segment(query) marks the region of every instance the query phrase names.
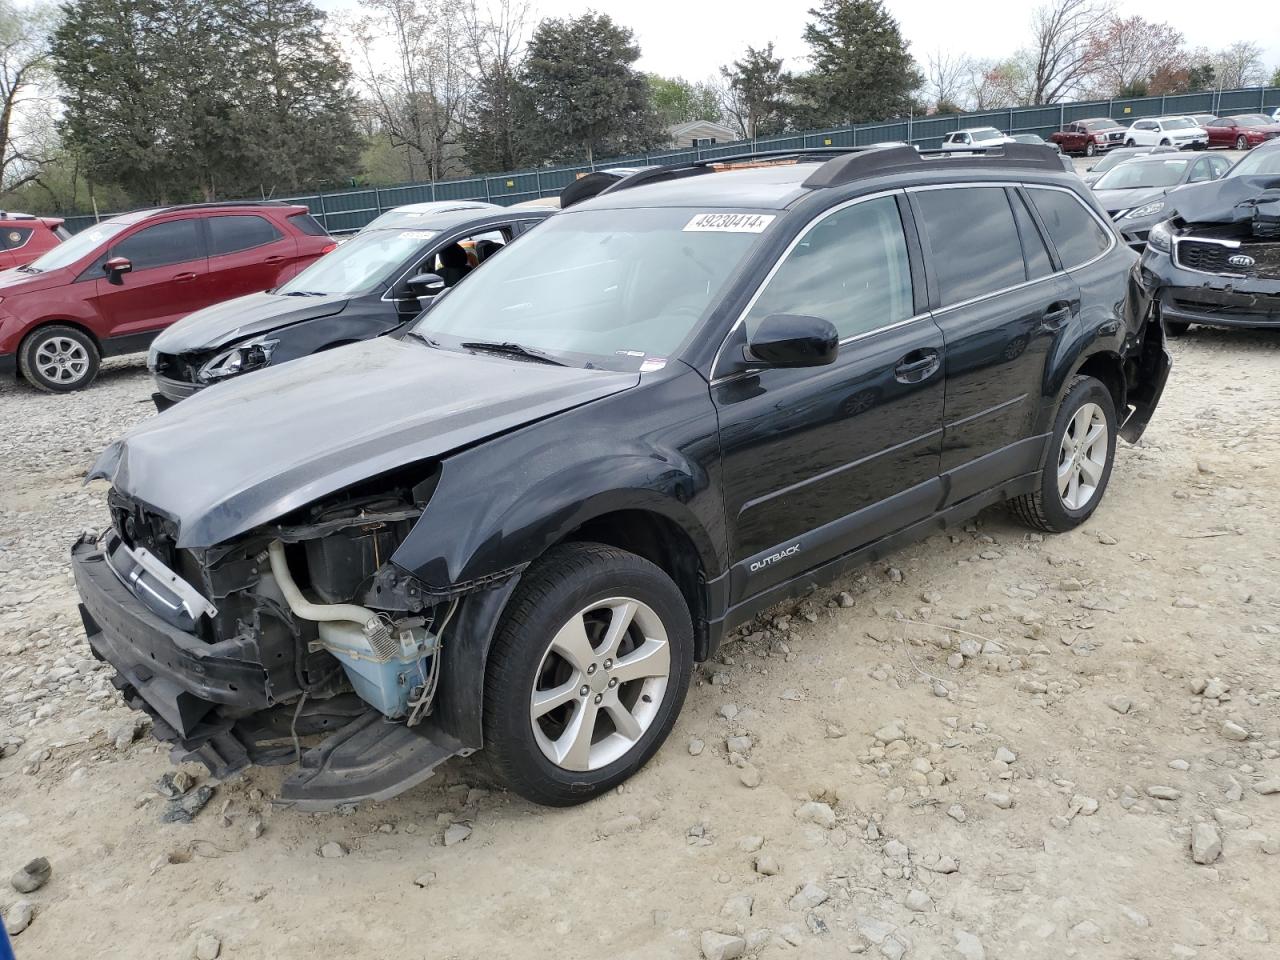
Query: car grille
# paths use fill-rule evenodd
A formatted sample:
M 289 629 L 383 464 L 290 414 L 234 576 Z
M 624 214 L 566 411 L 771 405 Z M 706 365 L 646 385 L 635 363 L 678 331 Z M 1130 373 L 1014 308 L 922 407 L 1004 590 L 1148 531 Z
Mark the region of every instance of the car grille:
M 199 383 L 198 373 L 205 362 L 212 358 L 214 352 L 206 351 L 199 353 L 175 355 L 163 354 L 158 354 L 156 358 L 156 373 L 161 377 L 186 383 Z
M 1125 131 L 1121 130 L 1107 133 L 1107 138 L 1109 142 L 1119 142 L 1123 141 Z
M 1280 242 L 1244 244 L 1238 247 L 1228 247 L 1220 244 L 1189 239 L 1182 239 L 1176 245 L 1176 264 L 1181 267 L 1207 273 L 1241 276 L 1271 280 L 1280 280 Z M 1253 264 L 1233 264 L 1228 261 L 1235 256 L 1246 256 L 1254 260 Z

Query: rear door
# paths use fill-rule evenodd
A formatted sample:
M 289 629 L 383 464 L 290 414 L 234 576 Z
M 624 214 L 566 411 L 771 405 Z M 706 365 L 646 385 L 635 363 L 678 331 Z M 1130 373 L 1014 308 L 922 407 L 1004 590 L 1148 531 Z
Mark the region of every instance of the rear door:
M 207 274 L 204 235 L 195 217 L 179 217 L 135 228 L 119 239 L 80 276 L 94 284 L 94 305 L 102 317 L 109 336 L 113 337 L 157 330 L 207 304 L 205 284 Z M 132 265 L 132 271 L 122 275 L 120 284 L 113 283 L 102 274 L 102 263 L 113 257 L 126 257 Z
M 897 193 L 856 200 L 829 211 L 803 231 L 768 277 L 721 352 L 721 360 L 740 347 L 766 316 L 785 313 L 819 316 L 833 323 L 842 337 L 838 358 L 830 366 L 796 369 L 767 369 L 713 376 L 711 392 L 719 414 L 725 508 L 730 528 L 733 602 L 739 602 L 931 514 L 939 498 L 938 470 L 943 402 L 943 336 L 924 309 L 919 250 L 909 219 L 904 221 L 905 197 Z
M 206 217 L 200 221 L 207 237 L 208 251 L 208 278 L 205 285 L 206 305 L 270 289 L 275 286 L 282 270 L 292 262 L 297 252 L 297 240 L 278 228 L 267 218 L 255 213 L 247 212 Z
M 941 473 L 949 482 L 947 504 L 956 503 L 1007 480 L 1037 470 L 1044 442 L 1037 433 L 1047 364 L 1056 340 L 1076 321 L 1081 300 L 1075 284 L 1053 262 L 1035 219 L 1014 188 L 995 185 L 949 185 L 938 188 L 920 188 L 909 192 L 925 248 L 935 320 L 944 335 L 947 361 Z

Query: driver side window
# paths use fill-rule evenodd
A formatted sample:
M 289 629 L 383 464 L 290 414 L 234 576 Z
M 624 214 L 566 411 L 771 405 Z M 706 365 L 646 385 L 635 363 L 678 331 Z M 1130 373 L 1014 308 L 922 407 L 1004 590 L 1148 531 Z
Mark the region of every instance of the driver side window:
M 749 338 L 768 315 L 795 314 L 825 318 L 835 326 L 841 339 L 857 336 L 911 317 L 914 312 L 909 258 L 896 198 L 889 196 L 856 203 L 833 212 L 807 230 L 784 259 L 748 311 L 744 325 Z
M 428 256 L 415 272 L 436 273 L 444 279 L 446 289 L 455 285 L 509 242 L 509 229 L 500 228 L 487 230 L 470 236 L 461 238 Z

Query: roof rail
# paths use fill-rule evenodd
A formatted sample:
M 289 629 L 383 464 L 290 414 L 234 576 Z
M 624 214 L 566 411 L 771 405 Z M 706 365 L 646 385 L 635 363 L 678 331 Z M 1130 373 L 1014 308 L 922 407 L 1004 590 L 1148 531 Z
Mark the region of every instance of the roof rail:
M 830 157 L 874 149 L 870 147 L 813 147 L 784 150 L 760 151 L 705 158 L 654 167 L 623 178 L 606 186 L 599 194 L 613 192 L 660 180 L 675 179 L 711 172 L 710 168 L 719 164 L 765 160 L 778 160 L 809 157 Z
M 1013 143 L 1007 143 L 994 147 L 972 147 L 962 150 L 919 149 L 907 146 L 882 148 L 864 151 L 835 158 L 820 166 L 802 185 L 812 189 L 836 186 L 892 170 L 915 167 L 922 164 L 953 163 L 969 160 L 986 161 L 1063 172 L 1059 155 L 1048 145 Z
M 167 211 L 208 208 L 215 207 L 254 207 L 303 205 L 287 203 L 281 200 L 264 200 L 245 200 L 211 201 L 170 205 L 156 208 Z

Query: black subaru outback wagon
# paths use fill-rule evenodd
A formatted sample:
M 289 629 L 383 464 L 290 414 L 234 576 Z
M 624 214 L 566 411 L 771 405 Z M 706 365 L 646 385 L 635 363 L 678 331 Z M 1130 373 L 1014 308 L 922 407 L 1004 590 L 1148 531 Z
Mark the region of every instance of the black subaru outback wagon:
M 424 779 L 442 759 L 484 747 L 496 769 L 518 793 L 544 804 L 576 804 L 628 778 L 661 746 L 682 706 L 694 663 L 712 656 L 725 632 L 781 598 L 1002 501 L 1038 530 L 1067 531 L 1092 515 L 1108 486 L 1117 436 L 1136 441 L 1153 412 L 1170 368 L 1162 333 L 1129 270 L 1135 259 L 1081 184 L 1048 148 L 1010 144 L 990 154 L 943 158 L 903 148 L 801 155 L 737 170 L 698 164 L 644 171 L 563 212 L 436 303 L 407 333 L 325 352 L 201 394 L 136 428 L 101 455 L 90 476 L 110 480 L 111 528 L 71 550 L 85 626 L 95 653 L 113 665 L 128 703 L 153 715 L 155 734 L 224 777 L 251 763 L 298 763 L 281 796 L 305 810 L 392 795 Z

